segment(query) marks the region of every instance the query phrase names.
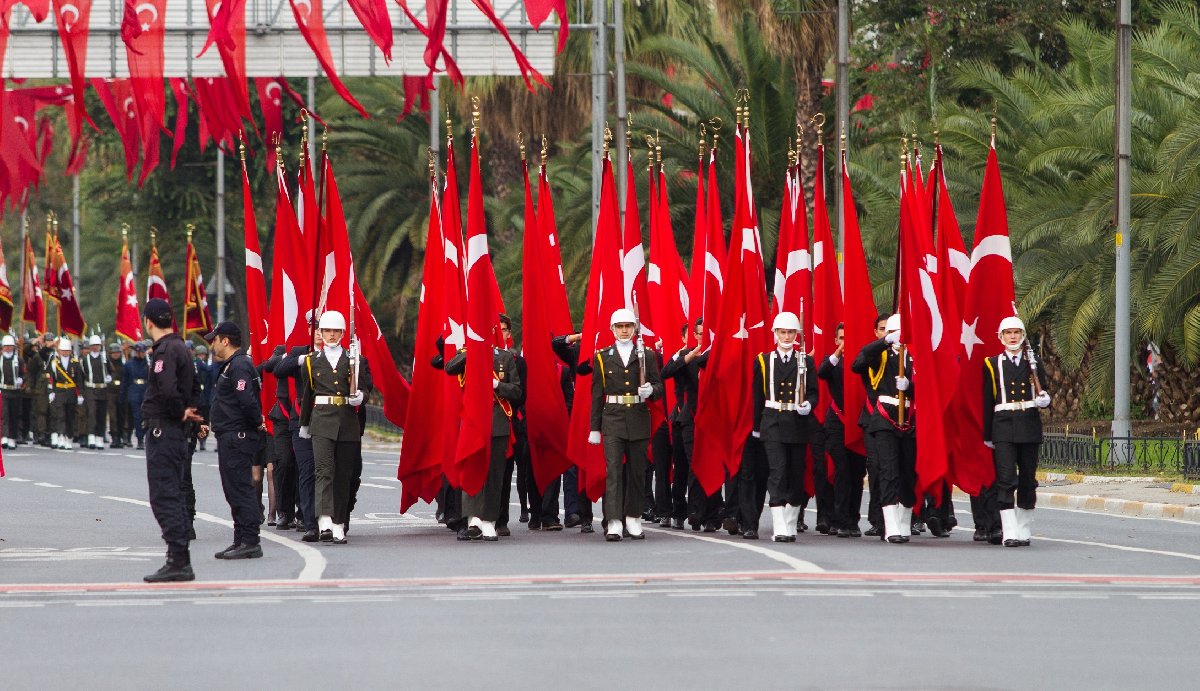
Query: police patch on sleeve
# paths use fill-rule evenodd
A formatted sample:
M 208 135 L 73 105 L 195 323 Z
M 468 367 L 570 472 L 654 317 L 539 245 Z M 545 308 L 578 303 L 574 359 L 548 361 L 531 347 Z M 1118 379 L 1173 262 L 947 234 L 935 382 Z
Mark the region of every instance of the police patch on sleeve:
M 236 389 L 239 391 L 244 391 L 246 387 L 247 380 L 243 379 L 239 379 L 237 382 Z
M 156 373 L 161 373 L 164 367 L 164 363 L 161 359 L 155 362 L 154 371 Z

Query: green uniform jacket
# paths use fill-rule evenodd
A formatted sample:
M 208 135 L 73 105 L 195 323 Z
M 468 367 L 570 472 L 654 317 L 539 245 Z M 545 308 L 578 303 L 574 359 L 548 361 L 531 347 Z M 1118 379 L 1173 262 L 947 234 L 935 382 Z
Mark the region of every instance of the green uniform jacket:
M 492 437 L 508 436 L 512 430 L 510 414 L 514 406 L 525 399 L 515 357 L 510 351 L 493 348 L 493 372 L 499 383 L 494 390 L 492 413 Z M 462 349 L 444 365 L 447 375 L 456 376 L 465 373 L 466 359 L 466 350 Z M 507 404 L 502 406 L 499 399 L 503 399 Z M 506 406 L 509 412 L 505 412 Z
M 361 429 L 357 410 L 351 405 L 315 405 L 315 396 L 335 396 L 348 397 L 352 395 L 350 371 L 350 357 L 344 348 L 335 368 L 330 365 L 327 357 L 322 352 L 310 353 L 300 359 L 301 376 L 309 385 L 303 399 L 301 409 L 301 426 L 308 426 L 310 435 L 338 441 L 359 442 L 361 438 Z M 365 392 L 369 390 L 369 382 L 363 382 L 362 374 L 368 370 L 364 367 L 360 369 L 359 388 Z
M 638 396 L 641 368 L 636 347 L 630 357 L 628 366 L 623 363 L 615 345 L 596 353 L 593 359 L 592 388 L 591 431 L 600 431 L 603 436 L 631 441 L 650 438 L 652 432 L 650 409 L 646 402 L 630 403 L 606 403 L 607 396 Z M 651 350 L 645 356 L 646 380 L 653 389 L 649 400 L 656 400 L 662 397 L 664 392 L 656 355 Z

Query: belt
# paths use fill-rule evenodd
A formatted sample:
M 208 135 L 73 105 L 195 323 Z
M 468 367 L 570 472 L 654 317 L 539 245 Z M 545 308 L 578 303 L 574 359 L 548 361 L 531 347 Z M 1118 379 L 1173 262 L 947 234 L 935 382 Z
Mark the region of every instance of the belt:
M 74 389 L 78 387 L 68 384 L 56 383 L 54 388 L 65 389 Z
M 136 385 L 142 385 L 146 384 L 146 380 L 144 379 L 135 379 L 131 382 Z
M 993 407 L 995 412 L 1008 411 L 1023 411 L 1036 407 L 1036 403 L 1033 401 L 1019 401 L 1021 402 L 1016 402 L 997 404 Z
M 881 395 L 877 398 L 879 402 L 893 405 L 898 407 L 900 406 L 900 402 L 898 398 L 890 396 Z M 909 406 L 911 402 L 907 397 L 904 402 L 905 407 Z
M 109 385 L 102 383 L 97 383 L 85 382 L 84 385 L 86 388 L 95 389 L 100 389 L 107 388 Z
M 331 396 L 319 395 L 314 397 L 314 403 L 317 405 L 324 405 L 343 406 L 348 404 L 348 398 L 344 396 Z
M 608 395 L 605 399 L 607 403 L 618 404 L 624 404 L 628 405 L 642 402 L 641 397 L 636 395 Z
M 778 402 L 771 400 L 766 400 L 764 403 L 765 407 L 771 409 L 781 411 L 794 411 L 798 409 L 798 405 L 790 402 Z
M 121 382 L 119 379 L 114 379 L 112 382 L 112 386 L 120 386 Z
M 175 420 L 164 418 L 144 418 L 142 422 L 145 429 L 150 429 L 156 427 L 182 427 L 184 423 L 180 420 Z

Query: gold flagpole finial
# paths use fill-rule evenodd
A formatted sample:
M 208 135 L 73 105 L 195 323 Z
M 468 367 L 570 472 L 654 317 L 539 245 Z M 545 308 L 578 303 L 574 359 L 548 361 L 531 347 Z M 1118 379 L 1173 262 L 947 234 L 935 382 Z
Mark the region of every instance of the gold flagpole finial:
M 715 155 L 718 146 L 719 134 L 723 124 L 723 120 L 718 116 L 715 116 L 708 121 L 709 128 L 713 130 L 713 138 L 710 147 L 710 151 Z
M 426 149 L 429 174 L 432 183 L 436 181 L 436 158 L 432 149 L 432 147 L 427 146 Z
M 939 130 L 935 128 L 933 132 L 934 146 L 936 149 L 940 144 L 940 134 Z
M 322 132 L 322 145 L 321 143 L 322 152 L 326 152 L 328 144 L 329 132 L 328 124 L 324 124 Z
M 840 150 L 842 154 L 845 154 L 847 147 L 847 136 L 844 130 L 840 134 Z
M 246 151 L 244 139 L 239 142 L 239 151 L 240 159 L 244 165 L 246 158 Z
M 993 115 L 990 121 L 990 145 L 994 148 L 995 144 L 997 125 L 997 118 L 993 110 Z
M 661 138 L 658 130 L 656 128 L 655 135 L 655 146 L 654 146 L 656 162 L 661 170 L 662 166 L 662 155 Z
M 545 167 L 548 159 L 548 140 L 544 132 L 541 137 L 540 163 L 543 168 Z
M 520 158 L 523 163 L 527 162 L 526 147 L 524 139 L 524 135 L 523 131 L 519 131 L 517 137 L 517 141 L 519 146 Z
M 195 224 L 188 223 L 186 226 L 186 234 L 188 243 L 191 243 L 193 235 L 195 228 Z
M 625 131 L 627 156 L 631 156 L 633 146 L 632 142 L 633 132 L 632 113 L 627 111 L 626 120 L 626 127 Z
M 472 134 L 473 138 L 478 136 L 480 120 L 481 120 L 480 101 L 479 97 L 475 96 L 471 96 L 472 106 Z
M 823 113 L 819 112 L 810 117 L 809 123 L 815 125 L 817 134 L 816 135 L 818 147 L 821 145 L 823 137 L 823 128 L 826 121 L 826 117 Z
M 647 171 L 652 172 L 654 164 L 654 142 L 652 137 L 647 134 L 644 139 L 647 146 Z
M 157 228 L 151 225 L 150 230 L 150 236 L 152 248 L 156 247 Z
M 276 132 L 274 136 L 274 141 L 276 156 L 277 167 L 281 170 L 283 170 L 285 165 L 282 148 L 282 138 L 281 133 Z
M 123 242 L 127 242 L 130 227 L 128 223 L 122 223 L 122 229 L 121 231 Z
M 703 160 L 706 150 L 706 125 L 702 121 L 699 125 L 698 148 L 698 155 L 700 160 Z
M 452 144 L 453 140 L 453 122 L 451 112 L 448 105 L 446 113 L 446 118 L 445 122 L 447 135 L 447 140 L 448 144 Z
M 610 149 L 610 145 L 613 138 L 613 134 L 607 122 L 606 122 L 604 127 L 603 136 L 604 141 L 603 146 L 603 154 L 605 158 L 608 158 Z

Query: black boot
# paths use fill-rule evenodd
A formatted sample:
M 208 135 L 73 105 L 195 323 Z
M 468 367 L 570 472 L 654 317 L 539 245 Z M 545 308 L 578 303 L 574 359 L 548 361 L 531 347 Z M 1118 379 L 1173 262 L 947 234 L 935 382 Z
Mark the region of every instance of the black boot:
M 143 580 L 149 583 L 166 582 L 193 581 L 195 577 L 190 561 L 190 553 L 186 550 L 178 552 L 168 552 L 166 562 L 156 573 L 145 576 Z

